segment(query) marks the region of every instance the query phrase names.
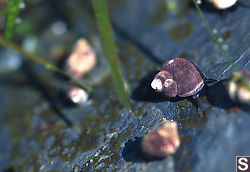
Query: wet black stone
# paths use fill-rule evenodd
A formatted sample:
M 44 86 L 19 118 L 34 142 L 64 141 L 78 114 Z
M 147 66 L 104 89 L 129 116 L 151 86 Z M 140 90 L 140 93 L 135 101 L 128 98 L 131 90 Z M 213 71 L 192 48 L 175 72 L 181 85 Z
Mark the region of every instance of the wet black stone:
M 175 18 L 167 13 L 165 18 L 161 16 L 156 25 L 148 19 L 162 1 L 158 0 L 145 0 L 142 5 L 140 0 L 116 1 L 114 5 L 110 4 L 111 16 L 119 46 L 123 72 L 130 83 L 132 94 L 132 107 L 123 109 L 116 97 L 110 76 L 95 85 L 95 94 L 92 99 L 93 104 L 84 106 L 66 106 L 56 97 L 68 83 L 45 69 L 32 64 L 33 80 L 22 70 L 7 75 L 0 75 L 0 107 L 1 111 L 0 120 L 0 135 L 1 139 L 0 146 L 0 171 L 17 169 L 21 171 L 47 171 L 51 170 L 68 171 L 76 170 L 83 171 L 111 170 L 152 171 L 231 171 L 235 170 L 235 155 L 250 155 L 249 144 L 250 140 L 249 129 L 250 115 L 239 107 L 239 111 L 228 113 L 228 108 L 233 107 L 224 90 L 224 82 L 233 72 L 232 65 L 228 63 L 211 39 L 198 13 L 192 7 L 183 18 Z M 190 102 L 185 99 L 174 101 L 161 99 L 154 95 L 144 83 L 148 83 L 151 71 L 156 72 L 162 63 L 178 56 L 184 52 L 188 55 L 185 59 L 192 61 L 209 77 L 222 80 L 208 89 L 208 95 L 201 98 L 199 102 L 205 115 L 201 119 L 197 114 L 196 108 Z M 211 26 L 221 35 L 227 31 L 231 32 L 223 43 L 228 48 L 227 52 L 236 66 L 243 70 L 250 70 L 249 54 L 250 34 L 249 9 L 239 6 L 234 10 L 227 12 L 223 15 L 204 9 L 204 14 Z M 163 118 L 177 121 L 181 140 L 181 144 L 177 153 L 162 160 L 146 161 L 140 155 L 138 142 L 133 140 L 142 137 L 162 122 Z M 87 14 L 91 13 L 90 7 L 87 11 L 85 2 L 75 1 L 60 1 L 61 5 L 52 7 L 63 9 L 58 11 L 66 14 L 59 18 L 63 20 L 66 16 L 72 36 L 96 34 L 93 16 Z M 192 34 L 179 41 L 172 41 L 169 35 L 171 29 L 183 23 L 191 23 L 193 29 Z M 49 45 L 44 39 L 42 29 L 50 27 L 50 19 L 57 20 L 51 15 L 44 19 L 44 15 L 40 15 L 43 20 L 43 27 L 39 28 L 42 45 Z M 48 97 L 51 101 L 73 125 L 69 127 L 63 118 L 52 107 Z M 38 14 L 44 14 L 44 9 L 39 5 L 30 7 L 26 12 L 32 16 L 28 11 L 32 9 Z M 42 51 L 48 59 L 48 50 L 46 46 Z M 46 92 L 39 89 L 41 85 L 46 86 Z M 35 78 L 40 82 L 32 83 Z M 42 0 L 43 8 L 46 2 Z M 224 78 L 220 75 L 224 73 Z

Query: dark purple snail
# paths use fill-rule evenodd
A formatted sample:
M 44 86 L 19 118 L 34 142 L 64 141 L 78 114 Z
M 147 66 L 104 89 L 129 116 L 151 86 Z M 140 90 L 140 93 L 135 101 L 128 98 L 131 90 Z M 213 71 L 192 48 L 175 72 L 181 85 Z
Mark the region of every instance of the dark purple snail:
M 176 58 L 166 62 L 161 66 L 160 71 L 154 78 L 151 84 L 151 87 L 156 91 L 161 93 L 165 96 L 170 98 L 179 97 L 187 97 L 192 96 L 196 99 L 199 95 L 199 93 L 203 88 L 206 84 L 216 82 L 216 80 L 208 78 L 200 71 L 198 67 L 191 62 L 182 58 Z

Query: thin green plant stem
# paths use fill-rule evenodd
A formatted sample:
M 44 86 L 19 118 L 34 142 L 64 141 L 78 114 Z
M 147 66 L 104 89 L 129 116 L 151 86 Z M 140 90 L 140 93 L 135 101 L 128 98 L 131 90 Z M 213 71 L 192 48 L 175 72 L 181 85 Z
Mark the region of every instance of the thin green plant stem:
M 104 48 L 106 56 L 107 59 L 110 67 L 112 77 L 119 97 L 122 102 L 125 106 L 129 104 L 129 102 L 127 92 L 125 88 L 125 84 L 120 67 L 120 64 L 118 55 L 116 51 L 116 45 L 113 36 L 112 25 L 111 27 L 109 16 L 106 0 L 92 0 L 92 3 L 96 17 L 96 19 L 99 30 L 100 35 L 102 40 L 102 44 Z
M 212 29 L 209 24 L 202 12 L 196 0 L 193 0 L 195 6 L 201 18 L 205 24 L 206 27 L 212 39 L 216 44 L 219 48 L 222 53 L 223 57 L 229 62 L 232 67 L 233 67 L 234 71 L 238 71 L 239 70 L 236 65 L 232 62 L 231 58 L 228 56 L 227 52 L 223 49 L 222 45 L 218 40 L 212 30 Z M 244 85 L 249 91 L 250 89 L 250 85 L 244 77 L 240 75 L 240 79 L 238 79 L 242 85 Z
M 220 50 L 223 56 L 232 66 L 235 71 L 239 71 L 238 70 L 237 66 L 233 63 L 231 59 L 227 53 L 223 48 L 221 43 L 218 40 L 213 32 L 211 27 L 210 26 L 208 22 L 203 14 L 203 13 L 200 8 L 196 0 L 193 0 L 195 6 L 199 14 L 207 29 L 212 39 L 216 44 Z
M 50 70 L 54 71 L 68 77 L 69 78 L 79 85 L 85 89 L 89 92 L 92 92 L 93 90 L 93 88 L 86 84 L 76 78 L 72 76 L 66 72 L 60 69 L 53 64 L 49 62 L 43 58 L 39 56 L 33 54 L 29 52 L 24 50 L 20 47 L 15 44 L 12 43 L 7 41 L 0 35 L 0 43 L 1 45 L 14 50 L 25 56 L 34 61 L 41 64 L 42 65 L 46 68 Z
M 9 0 L 8 3 L 8 13 L 5 27 L 4 32 L 4 36 L 5 40 L 10 41 L 12 40 L 15 26 L 16 22 L 16 19 L 18 15 L 19 11 L 20 0 Z

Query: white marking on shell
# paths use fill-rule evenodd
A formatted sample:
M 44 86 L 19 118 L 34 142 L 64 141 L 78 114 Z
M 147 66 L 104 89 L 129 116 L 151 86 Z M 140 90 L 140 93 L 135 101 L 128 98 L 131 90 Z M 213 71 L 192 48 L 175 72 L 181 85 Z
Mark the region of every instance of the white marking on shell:
M 160 79 L 154 79 L 151 84 L 151 87 L 156 90 L 161 90 L 163 86 L 162 87 L 162 83 Z
M 164 87 L 166 87 L 166 88 L 170 86 L 171 84 L 172 86 L 173 80 L 174 79 L 166 79 L 164 83 Z
M 167 63 L 170 64 L 171 64 L 175 61 L 173 60 L 171 60 Z

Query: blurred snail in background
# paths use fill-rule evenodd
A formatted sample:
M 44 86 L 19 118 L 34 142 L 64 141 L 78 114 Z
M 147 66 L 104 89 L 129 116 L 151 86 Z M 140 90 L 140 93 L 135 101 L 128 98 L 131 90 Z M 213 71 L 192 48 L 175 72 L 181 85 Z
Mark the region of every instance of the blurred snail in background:
M 95 67 L 97 59 L 94 51 L 86 39 L 82 38 L 76 42 L 72 52 L 67 59 L 65 65 L 65 70 L 70 74 L 76 78 L 80 78 L 89 72 Z M 87 92 L 83 89 L 79 87 L 74 85 L 70 85 L 68 88 L 67 93 L 70 99 L 73 103 L 81 105 L 86 103 L 88 99 L 89 96 Z
M 83 89 L 74 85 L 70 85 L 68 88 L 68 95 L 72 102 L 76 104 L 81 105 L 86 103 L 89 97 L 88 93 Z
M 164 123 L 156 130 L 150 132 L 144 136 L 142 143 L 142 151 L 145 157 L 149 159 L 154 158 L 164 158 L 167 156 L 174 154 L 179 147 L 180 145 L 180 139 L 178 133 L 178 127 L 176 122 L 174 121 L 168 121 Z
M 237 71 L 239 72 L 234 72 L 227 83 L 227 90 L 230 97 L 234 102 L 246 105 L 250 105 L 250 72 L 248 71 Z
M 76 43 L 71 54 L 70 55 L 67 59 L 65 65 L 65 67 L 66 71 L 75 77 L 78 78 L 82 77 L 82 76 L 90 71 L 95 67 L 96 63 L 96 55 L 94 51 L 85 38 L 80 38 Z
M 230 8 L 230 7 L 234 6 L 237 2 L 237 0 L 207 0 L 208 2 L 212 4 L 215 8 L 223 10 L 224 9 Z

